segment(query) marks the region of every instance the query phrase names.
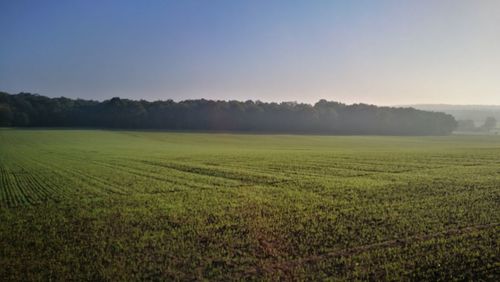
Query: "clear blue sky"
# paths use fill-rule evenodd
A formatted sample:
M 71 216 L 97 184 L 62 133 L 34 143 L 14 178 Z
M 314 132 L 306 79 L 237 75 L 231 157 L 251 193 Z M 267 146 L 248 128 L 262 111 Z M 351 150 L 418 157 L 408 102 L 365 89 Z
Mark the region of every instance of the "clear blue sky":
M 495 0 L 353 1 L 305 1 L 239 0 L 120 1 L 48 1 L 0 0 L 0 90 L 16 93 L 22 91 L 39 93 L 45 95 L 87 98 L 103 100 L 115 96 L 138 99 L 170 99 L 178 100 L 195 98 L 314 102 L 321 98 L 351 103 L 358 102 L 382 104 L 435 103 L 471 104 L 500 104 L 500 1 Z

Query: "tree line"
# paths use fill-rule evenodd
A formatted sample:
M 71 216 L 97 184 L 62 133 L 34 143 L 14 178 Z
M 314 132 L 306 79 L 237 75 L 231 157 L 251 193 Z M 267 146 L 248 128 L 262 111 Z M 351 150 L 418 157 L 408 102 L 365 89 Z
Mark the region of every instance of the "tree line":
M 483 124 L 477 127 L 474 121 L 469 119 L 467 120 L 458 120 L 457 123 L 457 129 L 458 131 L 469 132 L 484 132 L 489 133 L 493 131 L 497 128 L 497 121 L 494 117 L 490 116 L 485 119 L 485 120 Z
M 228 131 L 244 131 L 278 133 L 348 134 L 401 135 L 443 135 L 450 134 L 458 124 L 451 115 L 408 108 L 380 107 L 364 104 L 355 104 L 349 105 L 337 102 L 321 100 L 313 105 L 293 102 L 271 103 L 256 101 L 218 101 L 201 99 L 176 102 L 172 100 L 159 101 L 131 100 L 116 97 L 102 102 L 90 100 L 48 97 L 28 93 L 10 94 L 0 91 L 0 126 L 31 127 L 80 127 L 134 129 L 201 130 Z

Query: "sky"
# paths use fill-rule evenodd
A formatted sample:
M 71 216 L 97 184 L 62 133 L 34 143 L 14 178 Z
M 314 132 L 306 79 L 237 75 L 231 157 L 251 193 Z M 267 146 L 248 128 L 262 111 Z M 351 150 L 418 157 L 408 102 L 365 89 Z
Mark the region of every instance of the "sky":
M 463 104 L 500 104 L 500 1 L 496 0 L 376 0 L 337 1 L 331 0 L 246 0 L 180 0 L 176 1 L 160 0 L 137 1 L 126 0 L 72 1 L 0 0 L 0 90 L 11 93 L 30 92 L 48 96 L 103 100 L 118 96 L 124 98 L 154 100 L 172 99 L 177 100 L 204 98 L 208 99 L 316 102 L 319 98 L 349 103 L 368 103 L 382 105 L 430 103 Z

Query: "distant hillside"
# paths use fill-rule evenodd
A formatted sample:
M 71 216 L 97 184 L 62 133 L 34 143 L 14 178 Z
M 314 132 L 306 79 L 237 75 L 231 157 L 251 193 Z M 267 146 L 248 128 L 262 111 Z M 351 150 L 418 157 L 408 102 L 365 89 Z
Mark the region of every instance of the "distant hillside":
M 493 117 L 500 122 L 500 105 L 458 105 L 436 104 L 418 104 L 416 105 L 407 105 L 410 107 L 421 110 L 430 111 L 443 112 L 454 116 L 458 120 L 472 120 L 476 123 L 481 123 L 485 121 L 487 117 Z

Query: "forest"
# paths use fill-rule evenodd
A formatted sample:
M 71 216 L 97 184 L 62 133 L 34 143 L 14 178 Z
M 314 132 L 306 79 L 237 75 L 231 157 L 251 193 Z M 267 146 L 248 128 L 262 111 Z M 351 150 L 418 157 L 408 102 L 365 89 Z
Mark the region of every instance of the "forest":
M 0 91 L 0 126 L 27 127 L 67 127 L 133 129 L 195 130 L 204 131 L 227 131 L 279 133 L 321 134 L 338 135 L 342 134 L 357 135 L 449 135 L 458 125 L 453 116 L 444 113 L 419 110 L 409 107 L 382 107 L 365 104 L 347 104 L 325 100 L 321 100 L 313 105 L 304 103 L 288 102 L 235 101 L 211 100 L 202 99 L 178 101 L 169 100 L 161 101 L 130 100 L 116 97 L 102 102 L 91 100 L 63 98 L 50 98 L 42 95 L 26 93 L 12 94 Z

